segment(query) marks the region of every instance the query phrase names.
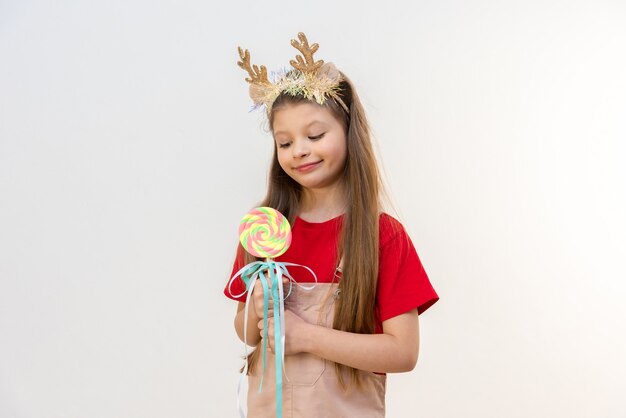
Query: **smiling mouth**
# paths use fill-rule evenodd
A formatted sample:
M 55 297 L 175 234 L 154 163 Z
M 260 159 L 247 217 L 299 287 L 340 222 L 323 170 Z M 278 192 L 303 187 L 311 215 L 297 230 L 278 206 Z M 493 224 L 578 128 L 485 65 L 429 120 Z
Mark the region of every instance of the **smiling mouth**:
M 317 166 L 321 163 L 321 161 L 317 161 L 317 162 L 310 163 L 301 165 L 294 168 L 295 170 L 300 171 L 307 171 L 312 169 Z

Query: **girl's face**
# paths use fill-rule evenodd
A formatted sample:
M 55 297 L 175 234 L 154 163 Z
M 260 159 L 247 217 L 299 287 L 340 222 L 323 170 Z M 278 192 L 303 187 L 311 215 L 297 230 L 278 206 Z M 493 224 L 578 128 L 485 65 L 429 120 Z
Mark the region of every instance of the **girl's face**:
M 343 126 L 328 109 L 313 103 L 302 103 L 294 105 L 288 105 L 275 111 L 273 122 L 273 134 L 276 145 L 279 164 L 286 173 L 303 187 L 309 189 L 322 189 L 337 185 L 341 178 L 346 161 L 347 153 L 347 147 L 346 134 Z

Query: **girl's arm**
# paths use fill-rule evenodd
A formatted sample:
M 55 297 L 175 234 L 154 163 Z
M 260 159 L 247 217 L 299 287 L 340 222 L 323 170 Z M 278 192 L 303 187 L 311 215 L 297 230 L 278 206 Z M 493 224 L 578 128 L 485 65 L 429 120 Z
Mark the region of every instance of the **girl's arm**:
M 331 361 L 366 371 L 391 373 L 396 372 L 405 372 L 413 370 L 417 362 L 419 349 L 419 322 L 417 310 L 415 309 L 383 322 L 383 334 L 360 334 L 347 332 L 308 323 L 290 311 L 285 311 L 285 325 L 286 341 L 285 354 L 295 354 L 301 352 L 308 352 Z M 270 346 L 273 350 L 273 325 L 270 320 L 268 327 Z M 263 322 L 259 321 L 258 328 L 262 329 Z
M 303 350 L 332 361 L 366 371 L 391 373 L 396 372 L 405 372 L 413 370 L 417 362 L 419 349 L 419 323 L 417 309 L 400 315 L 383 322 L 383 334 L 356 334 L 310 324 L 310 328 L 302 340 Z
M 255 326 L 260 320 L 255 311 L 254 303 L 249 307 L 248 314 L 247 345 L 255 347 L 261 341 L 261 337 L 256 326 Z M 244 329 L 245 303 L 239 302 L 237 307 L 237 311 L 234 324 L 237 334 L 242 341 L 244 341 Z

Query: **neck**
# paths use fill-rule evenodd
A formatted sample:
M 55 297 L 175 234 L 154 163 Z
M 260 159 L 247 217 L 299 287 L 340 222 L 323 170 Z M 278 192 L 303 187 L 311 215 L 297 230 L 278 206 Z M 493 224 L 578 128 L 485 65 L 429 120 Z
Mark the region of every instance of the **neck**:
M 323 222 L 345 213 L 347 204 L 345 194 L 345 189 L 344 185 L 338 182 L 333 185 L 325 188 L 315 189 L 304 188 L 299 207 L 299 216 L 303 219 L 310 222 Z

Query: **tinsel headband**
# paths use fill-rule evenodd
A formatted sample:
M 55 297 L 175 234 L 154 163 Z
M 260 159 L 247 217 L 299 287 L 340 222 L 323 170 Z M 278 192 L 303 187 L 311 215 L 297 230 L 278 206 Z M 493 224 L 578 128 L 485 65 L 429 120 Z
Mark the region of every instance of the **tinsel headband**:
M 296 55 L 295 60 L 289 60 L 293 70 L 285 71 L 275 74 L 272 81 L 268 79 L 266 66 L 251 65 L 249 51 L 238 47 L 240 59 L 237 63 L 241 68 L 248 72 L 249 76 L 246 80 L 250 85 L 249 94 L 254 103 L 255 107 L 265 107 L 268 114 L 270 113 L 273 103 L 280 94 L 285 93 L 295 96 L 301 96 L 322 105 L 330 98 L 335 101 L 349 114 L 349 109 L 338 94 L 340 90 L 339 84 L 343 79 L 338 69 L 331 63 L 326 63 L 322 60 L 315 61 L 313 55 L 320 46 L 316 43 L 310 46 L 304 33 L 300 32 L 298 36 L 299 40 L 291 40 L 291 45 L 299 51 L 302 55 Z

